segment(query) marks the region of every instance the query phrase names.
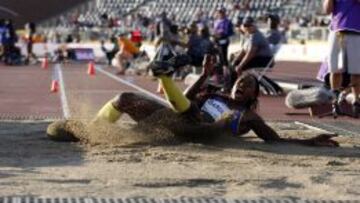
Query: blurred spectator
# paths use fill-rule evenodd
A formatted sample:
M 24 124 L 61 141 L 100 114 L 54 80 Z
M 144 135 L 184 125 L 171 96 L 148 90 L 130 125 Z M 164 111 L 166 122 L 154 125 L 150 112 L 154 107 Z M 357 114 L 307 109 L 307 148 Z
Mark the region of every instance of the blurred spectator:
M 118 41 L 119 49 L 118 53 L 116 55 L 118 71 L 117 73 L 118 75 L 122 75 L 125 74 L 126 66 L 130 61 L 131 60 L 137 57 L 140 53 L 140 51 L 138 47 L 132 42 L 128 39 L 125 33 L 121 34 L 120 35 Z
M 241 50 L 235 58 L 232 64 L 235 69 L 238 75 L 241 75 L 243 71 L 253 68 L 263 68 L 267 66 L 272 61 L 273 55 L 268 42 L 263 34 L 256 27 L 254 19 L 250 17 L 246 17 L 243 22 L 239 22 L 235 25 L 243 32 L 245 36 L 245 40 Z M 274 64 L 270 64 L 271 66 Z
M 287 34 L 290 30 L 290 24 L 291 24 L 290 20 L 286 19 L 284 19 L 283 21 L 282 19 L 280 26 L 281 26 L 281 30 L 283 38 L 283 42 L 284 44 L 288 43 Z
M 54 62 L 59 63 L 63 63 L 67 61 L 70 57 L 70 53 L 68 52 L 67 45 L 65 44 L 61 44 L 54 52 L 54 56 L 52 60 Z
M 6 32 L 5 21 L 4 19 L 0 19 L 0 60 L 1 62 L 4 55 L 3 37 L 4 37 Z
M 34 37 L 36 32 L 36 27 L 35 23 L 31 22 L 28 22 L 25 26 L 25 38 L 26 42 L 27 50 L 25 61 L 25 64 L 29 64 L 33 59 L 32 63 L 36 63 L 37 59 L 36 55 L 33 52 Z
M 246 1 L 241 1 L 240 8 L 240 10 L 245 11 L 249 10 L 250 8 L 250 0 L 244 0 Z
M 157 20 L 156 29 L 156 33 L 157 37 L 161 38 L 161 40 L 162 42 L 171 41 L 173 37 L 173 33 L 171 33 L 170 29 L 173 24 L 171 20 L 167 17 L 167 13 L 166 12 L 162 12 L 158 18 Z
M 273 51 L 275 50 L 273 48 L 277 47 L 279 44 L 283 42 L 283 36 L 281 32 L 279 30 L 280 18 L 278 15 L 274 14 L 271 14 L 267 16 L 268 20 L 269 30 L 266 34 L 266 37 Z
M 197 27 L 197 30 L 194 30 L 194 34 L 190 37 L 188 44 L 188 49 L 187 53 L 191 58 L 191 65 L 198 67 L 201 67 L 205 56 L 205 54 L 214 54 L 215 46 L 215 45 L 210 39 L 210 35 L 209 28 L 206 26 L 201 26 Z
M 74 39 L 72 35 L 73 34 L 69 34 L 66 36 L 65 43 L 73 43 L 74 41 Z
M 332 14 L 332 19 L 330 29 L 332 31 L 329 37 L 330 50 L 329 59 L 329 63 L 331 75 L 331 88 L 338 97 L 340 91 L 342 78 L 342 72 L 347 71 L 351 76 L 351 86 L 352 92 L 355 98 L 352 105 L 353 107 L 353 116 L 358 118 L 360 115 L 360 98 L 359 100 L 360 92 L 360 50 L 360 0 L 349 0 L 345 1 L 339 0 L 324 0 L 323 8 L 327 14 Z M 341 113 L 338 101 L 334 101 L 333 106 L 333 112 L 336 114 Z M 339 52 L 341 52 L 343 65 L 342 65 L 346 70 L 342 69 L 338 66 L 339 56 Z
M 139 28 L 135 28 L 131 33 L 131 40 L 136 46 L 140 48 L 142 44 L 142 41 L 143 39 L 141 30 Z
M 111 36 L 110 41 L 112 47 L 110 48 L 112 49 L 107 49 L 105 46 L 105 41 L 101 41 L 101 49 L 104 53 L 106 56 L 109 67 L 110 66 L 112 65 L 112 61 L 116 54 L 119 50 L 119 45 L 116 37 L 115 36 Z
M 174 24 L 173 24 L 171 20 L 167 18 L 166 12 L 163 12 L 158 19 L 156 31 L 157 35 L 157 39 L 155 41 L 156 53 L 154 58 L 157 60 L 168 60 L 177 54 L 176 51 L 176 46 L 181 44 L 180 36 L 179 35 L 178 30 L 178 26 Z
M 230 43 L 230 39 L 229 38 L 234 34 L 233 25 L 232 23 L 227 17 L 225 8 L 221 8 L 217 10 L 216 15 L 216 20 L 215 20 L 213 29 L 216 44 L 220 47 L 221 51 L 222 57 L 226 66 L 228 65 L 227 54 L 228 56 L 228 48 Z
M 184 63 L 184 67 L 186 65 L 191 65 L 195 67 L 201 67 L 202 65 L 203 60 L 206 54 L 209 54 L 214 55 L 218 53 L 215 50 L 215 45 L 210 39 L 210 35 L 209 28 L 205 26 L 197 26 L 196 23 L 192 23 L 189 28 L 188 35 L 188 41 L 185 43 L 181 43 L 179 44 L 187 49 L 187 50 L 185 54 L 188 58 L 187 63 Z
M 18 40 L 12 21 L 8 19 L 4 21 L 4 23 L 3 27 L 5 28 L 5 32 L 3 32 L 2 40 L 3 50 L 3 61 L 8 65 L 15 65 L 21 63 L 21 55 L 20 50 L 19 48 L 15 46 L 15 44 Z
M 207 26 L 208 24 L 207 20 L 208 20 L 204 14 L 205 13 L 201 10 L 199 10 L 196 14 L 194 18 L 193 24 L 194 23 L 198 26 Z
M 307 17 L 301 16 L 298 21 L 299 26 L 302 27 L 308 27 L 309 21 L 309 19 Z

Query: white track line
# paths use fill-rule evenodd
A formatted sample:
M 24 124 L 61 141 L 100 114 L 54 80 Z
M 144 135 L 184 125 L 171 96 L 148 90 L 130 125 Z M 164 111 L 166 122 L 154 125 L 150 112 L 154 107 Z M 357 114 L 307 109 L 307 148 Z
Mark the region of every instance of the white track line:
M 331 133 L 331 132 L 321 128 L 310 125 L 312 124 L 307 124 L 299 121 L 295 121 L 295 124 L 298 125 L 305 127 L 311 130 L 321 131 L 325 133 Z
M 330 128 L 341 131 L 345 132 L 351 135 L 354 135 L 355 133 L 356 132 L 350 131 L 348 130 L 340 127 L 334 126 L 333 125 L 322 122 L 321 124 Z M 301 125 L 307 127 L 311 129 L 319 130 L 327 133 L 335 133 L 330 131 L 320 128 L 322 127 L 315 127 L 310 124 L 306 124 L 298 121 L 296 121 L 296 124 Z
M 58 76 L 60 88 L 61 102 L 63 113 L 64 118 L 66 119 L 70 118 L 70 111 L 66 94 L 66 90 L 64 80 L 62 69 L 60 64 L 55 64 L 55 70 Z
M 355 133 L 356 132 L 350 131 L 348 130 L 340 127 L 334 126 L 333 125 L 322 122 L 321 124 L 331 128 L 346 132 L 351 135 L 354 135 Z
M 97 67 L 96 66 L 96 70 L 117 81 L 123 84 L 131 87 L 149 96 L 162 103 L 167 105 L 169 103 L 166 100 L 155 94 L 147 90 L 129 82 L 101 68 Z

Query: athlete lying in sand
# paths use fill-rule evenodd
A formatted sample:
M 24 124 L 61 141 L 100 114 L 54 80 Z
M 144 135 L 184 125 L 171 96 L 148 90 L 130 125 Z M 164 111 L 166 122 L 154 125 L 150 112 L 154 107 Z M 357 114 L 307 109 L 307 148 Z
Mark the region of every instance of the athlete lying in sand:
M 215 61 L 214 57 L 207 55 L 204 60 L 203 71 L 200 78 L 183 94 L 170 77 L 174 70 L 170 63 L 164 62 L 155 62 L 151 64 L 152 71 L 162 84 L 167 99 L 174 113 L 185 120 L 189 128 L 181 129 L 181 133 L 186 134 L 194 133 L 198 136 L 206 137 L 207 134 L 229 132 L 236 136 L 244 134 L 252 130 L 260 138 L 266 142 L 270 143 L 279 142 L 294 143 L 312 146 L 338 146 L 337 142 L 331 139 L 331 138 L 337 135 L 322 134 L 310 139 L 296 139 L 282 138 L 270 127 L 266 124 L 263 120 L 255 111 L 259 94 L 259 85 L 257 79 L 253 75 L 247 74 L 242 75 L 235 83 L 229 96 L 214 92 L 203 91 L 203 87 L 208 77 L 214 70 Z M 104 121 L 112 123 L 116 122 L 124 112 L 133 119 L 138 122 L 145 120 L 156 112 L 169 107 L 162 104 L 140 93 L 132 92 L 124 92 L 119 95 L 102 107 L 102 109 L 98 112 L 95 123 L 99 121 Z M 171 131 L 176 129 L 177 123 L 171 125 L 166 127 Z

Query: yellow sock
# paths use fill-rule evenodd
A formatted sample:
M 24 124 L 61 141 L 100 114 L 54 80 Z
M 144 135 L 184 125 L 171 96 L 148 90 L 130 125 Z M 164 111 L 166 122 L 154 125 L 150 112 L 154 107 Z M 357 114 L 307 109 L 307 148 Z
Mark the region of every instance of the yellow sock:
M 97 121 L 98 119 L 107 121 L 111 123 L 115 123 L 120 117 L 122 113 L 113 107 L 115 106 L 112 105 L 112 101 L 109 101 L 103 106 L 97 114 L 96 119 Z
M 191 102 L 189 101 L 171 78 L 167 76 L 159 76 L 160 81 L 162 86 L 163 87 L 166 98 L 169 102 L 174 110 L 180 113 L 182 113 L 189 109 L 191 104 Z

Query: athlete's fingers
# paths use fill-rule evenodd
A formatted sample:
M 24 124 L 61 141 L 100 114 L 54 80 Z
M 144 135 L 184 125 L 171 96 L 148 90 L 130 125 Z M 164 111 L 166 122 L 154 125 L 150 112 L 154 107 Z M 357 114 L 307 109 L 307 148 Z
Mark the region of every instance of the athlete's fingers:
M 328 140 L 315 140 L 314 143 L 315 146 L 319 146 L 330 147 L 338 147 L 340 146 L 338 142 L 330 139 Z
M 339 146 L 339 143 L 336 141 L 331 139 L 338 136 L 337 134 L 321 134 L 313 138 L 314 145 L 319 146 L 337 147 Z
M 330 139 L 338 136 L 338 134 L 320 134 L 316 136 L 315 139 L 324 140 Z
M 329 140 L 334 147 L 339 147 L 340 145 L 337 141 L 333 140 Z

